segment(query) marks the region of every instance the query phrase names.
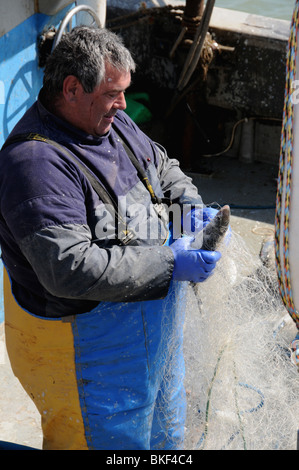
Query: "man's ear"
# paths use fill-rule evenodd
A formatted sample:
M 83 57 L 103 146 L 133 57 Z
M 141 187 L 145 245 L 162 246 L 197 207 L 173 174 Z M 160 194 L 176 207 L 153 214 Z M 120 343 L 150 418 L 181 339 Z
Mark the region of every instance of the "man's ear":
M 73 102 L 77 101 L 78 96 L 82 91 L 82 86 L 80 82 L 76 77 L 72 75 L 68 75 L 64 80 L 63 85 L 63 94 L 66 101 L 70 103 Z

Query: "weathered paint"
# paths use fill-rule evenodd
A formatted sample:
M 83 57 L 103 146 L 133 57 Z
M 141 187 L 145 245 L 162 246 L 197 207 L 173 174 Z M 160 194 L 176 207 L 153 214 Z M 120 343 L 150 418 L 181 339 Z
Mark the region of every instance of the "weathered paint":
M 12 128 L 35 100 L 42 84 L 43 71 L 38 65 L 37 39 L 44 27 L 48 24 L 51 17 L 41 13 L 36 13 L 26 19 L 10 31 L 0 37 L 0 124 L 0 145 L 2 145 Z M 74 4 L 71 4 L 60 11 L 53 19 L 54 26 L 58 24 L 65 14 Z

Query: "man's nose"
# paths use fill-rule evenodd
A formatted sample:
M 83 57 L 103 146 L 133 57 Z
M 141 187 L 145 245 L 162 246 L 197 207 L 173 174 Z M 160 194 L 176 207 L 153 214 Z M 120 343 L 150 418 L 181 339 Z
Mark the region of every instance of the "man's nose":
M 116 101 L 114 104 L 114 107 L 121 110 L 125 110 L 127 106 L 126 104 L 125 93 L 123 92 L 121 92 Z

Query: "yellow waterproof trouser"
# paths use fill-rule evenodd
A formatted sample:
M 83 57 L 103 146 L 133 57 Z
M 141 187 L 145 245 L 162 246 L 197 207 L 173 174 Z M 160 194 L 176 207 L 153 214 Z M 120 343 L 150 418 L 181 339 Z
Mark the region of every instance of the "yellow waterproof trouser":
M 4 300 L 6 345 L 12 368 L 15 375 L 20 381 L 25 390 L 34 402 L 41 416 L 41 421 L 44 440 L 43 449 L 69 450 L 76 449 L 88 449 L 85 437 L 82 415 L 78 392 L 77 381 L 74 359 L 75 355 L 71 322 L 60 320 L 50 320 L 30 315 L 19 306 L 12 295 L 9 277 L 4 268 Z M 71 363 L 74 367 L 70 368 Z

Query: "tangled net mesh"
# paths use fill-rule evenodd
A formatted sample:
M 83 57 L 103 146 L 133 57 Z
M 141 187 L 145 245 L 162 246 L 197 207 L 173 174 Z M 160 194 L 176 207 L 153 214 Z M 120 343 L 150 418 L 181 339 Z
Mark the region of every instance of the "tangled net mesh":
M 297 329 L 284 308 L 278 290 L 275 270 L 270 268 L 260 259 L 252 256 L 239 235 L 232 233 L 230 243 L 221 247 L 222 257 L 213 276 L 207 281 L 194 287 L 188 286 L 187 307 L 187 314 L 184 325 L 184 352 L 186 368 L 185 386 L 187 395 L 187 414 L 185 444 L 185 449 L 212 450 L 279 450 L 296 449 L 298 422 L 297 413 L 299 401 L 299 380 L 297 367 L 291 363 L 289 345 L 296 335 Z

